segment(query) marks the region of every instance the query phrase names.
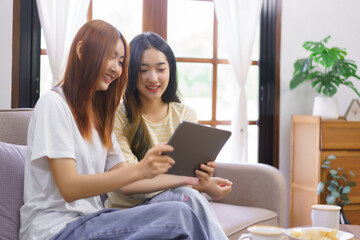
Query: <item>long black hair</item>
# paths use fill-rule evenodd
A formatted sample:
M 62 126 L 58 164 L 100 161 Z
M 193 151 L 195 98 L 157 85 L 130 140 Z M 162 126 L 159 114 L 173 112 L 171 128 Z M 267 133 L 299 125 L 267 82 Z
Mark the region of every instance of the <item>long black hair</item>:
M 180 102 L 180 99 L 178 95 L 178 88 L 176 74 L 176 61 L 174 53 L 166 41 L 160 36 L 152 32 L 145 32 L 136 36 L 130 43 L 130 56 L 128 72 L 128 82 L 124 97 L 124 104 L 126 112 L 126 116 L 128 120 L 128 124 L 125 129 L 124 134 L 128 138 L 131 150 L 136 157 L 140 160 L 143 158 L 147 151 L 147 150 L 151 148 L 150 138 L 140 112 L 141 103 L 139 97 L 139 92 L 137 89 L 137 82 L 139 78 L 139 74 L 141 65 L 141 58 L 144 51 L 151 48 L 155 48 L 165 55 L 169 64 L 170 72 L 168 85 L 162 96 L 162 101 L 166 103 L 175 102 Z

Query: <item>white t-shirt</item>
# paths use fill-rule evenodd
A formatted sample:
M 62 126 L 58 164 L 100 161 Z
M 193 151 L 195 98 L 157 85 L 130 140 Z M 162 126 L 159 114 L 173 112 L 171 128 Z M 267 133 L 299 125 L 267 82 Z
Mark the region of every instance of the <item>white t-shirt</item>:
M 33 111 L 28 130 L 28 148 L 25 165 L 24 190 L 24 204 L 20 210 L 21 229 L 20 230 L 20 239 L 24 240 L 35 239 L 49 239 L 63 229 L 68 223 L 73 221 L 84 215 L 87 215 L 103 209 L 103 205 L 99 196 L 78 200 L 68 203 L 62 197 L 53 178 L 51 171 L 49 167 L 47 157 L 52 158 L 71 158 L 76 160 L 76 166 L 78 174 L 92 174 L 101 173 L 107 171 L 120 162 L 124 161 L 121 151 L 114 134 L 112 134 L 112 138 L 113 150 L 111 151 L 104 147 L 97 131 L 93 128 L 92 135 L 92 142 L 87 141 L 81 136 L 71 111 L 63 96 L 62 87 L 56 88 L 60 94 L 52 90 L 42 96 L 38 101 Z

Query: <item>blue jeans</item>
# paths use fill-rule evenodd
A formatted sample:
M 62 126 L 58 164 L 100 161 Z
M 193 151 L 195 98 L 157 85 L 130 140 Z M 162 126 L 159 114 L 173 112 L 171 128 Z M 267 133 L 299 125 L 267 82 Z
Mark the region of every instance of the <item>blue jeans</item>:
M 139 206 L 124 210 L 114 209 L 105 209 L 93 214 L 85 216 L 75 221 L 70 223 L 59 233 L 52 240 L 77 240 L 88 239 L 147 240 L 179 239 L 207 240 L 208 238 L 203 225 L 190 207 L 184 203 L 175 201 L 175 202 L 170 201 Z
M 210 240 L 228 240 L 228 239 L 221 226 L 214 212 L 207 199 L 201 194 L 196 190 L 189 187 L 180 187 L 173 189 L 169 190 L 157 195 L 150 199 L 145 201 L 144 204 L 150 204 L 169 201 L 177 201 L 186 203 L 195 213 L 204 226 Z

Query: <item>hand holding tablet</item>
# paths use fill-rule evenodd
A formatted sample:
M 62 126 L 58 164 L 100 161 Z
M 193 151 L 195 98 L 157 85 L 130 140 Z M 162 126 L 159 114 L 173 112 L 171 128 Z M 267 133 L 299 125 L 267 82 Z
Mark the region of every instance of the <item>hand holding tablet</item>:
M 175 164 L 169 170 L 166 174 L 170 174 L 186 176 L 195 176 L 195 170 L 199 169 L 200 165 L 210 161 L 214 161 L 220 151 L 231 135 L 231 132 L 224 130 L 190 122 L 183 121 L 177 128 L 168 143 L 169 145 L 173 146 L 174 150 L 173 152 L 162 153 L 171 157 L 175 160 Z

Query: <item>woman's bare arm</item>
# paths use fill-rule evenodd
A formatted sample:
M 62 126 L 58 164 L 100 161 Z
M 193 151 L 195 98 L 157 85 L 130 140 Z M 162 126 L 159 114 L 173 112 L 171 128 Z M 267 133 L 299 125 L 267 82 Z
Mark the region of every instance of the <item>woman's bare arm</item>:
M 98 195 L 115 190 L 144 178 L 152 178 L 160 174 L 164 173 L 174 164 L 174 160 L 166 155 L 161 155 L 162 152 L 173 151 L 172 147 L 168 145 L 160 145 L 160 146 L 147 153 L 147 158 L 139 164 L 129 166 L 125 163 L 118 164 L 116 168 L 108 172 L 88 175 L 80 175 L 77 173 L 75 160 L 67 158 L 61 159 L 52 159 L 48 158 L 49 165 L 55 181 L 65 201 L 69 202 Z
M 129 184 L 120 188 L 120 190 L 123 194 L 128 195 L 135 194 L 150 193 L 158 191 L 165 190 L 182 186 L 187 185 L 199 185 L 199 179 L 195 177 L 191 177 L 172 175 L 166 174 L 162 174 L 150 179 L 143 179 Z

